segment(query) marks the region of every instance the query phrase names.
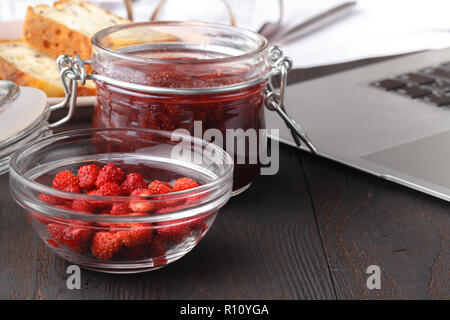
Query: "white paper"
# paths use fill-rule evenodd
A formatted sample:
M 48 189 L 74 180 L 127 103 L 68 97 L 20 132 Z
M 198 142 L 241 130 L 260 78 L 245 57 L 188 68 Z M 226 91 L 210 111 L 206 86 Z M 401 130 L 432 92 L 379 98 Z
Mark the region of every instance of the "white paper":
M 286 54 L 292 57 L 296 67 L 308 67 L 331 64 L 372 57 L 391 55 L 429 49 L 438 49 L 450 46 L 450 0 L 359 0 L 357 6 L 350 15 L 324 28 L 306 36 L 290 44 L 282 45 Z
M 391 55 L 429 49 L 438 49 L 450 46 L 450 0 L 358 0 L 357 4 L 349 15 L 323 28 L 287 44 L 280 43 L 284 49 L 285 54 L 293 58 L 295 67 L 310 67 L 344 62 L 366 58 Z M 257 31 L 266 20 L 274 22 L 279 18 L 278 0 L 228 0 L 235 14 L 237 25 Z M 284 10 L 283 29 L 291 27 L 346 1 L 342 0 L 284 0 Z M 135 6 L 148 8 L 134 11 L 139 13 L 137 20 L 147 20 L 159 1 L 153 0 L 142 0 L 136 2 Z M 228 16 L 223 11 L 221 16 L 215 16 L 218 21 L 225 22 Z M 198 7 L 195 2 L 200 0 L 185 1 L 186 5 L 190 3 L 194 9 Z M 179 7 L 180 16 L 188 12 L 187 7 Z M 212 3 L 218 3 L 222 1 L 213 0 Z M 172 12 L 177 10 L 174 5 Z M 219 9 L 216 14 L 221 14 Z M 169 0 L 174 2 L 178 0 Z

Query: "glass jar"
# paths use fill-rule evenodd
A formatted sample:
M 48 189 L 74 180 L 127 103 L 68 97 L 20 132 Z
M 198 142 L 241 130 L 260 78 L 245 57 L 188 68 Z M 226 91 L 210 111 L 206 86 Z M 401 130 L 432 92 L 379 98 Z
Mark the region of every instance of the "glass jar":
M 178 92 L 160 93 L 126 89 L 101 81 L 96 81 L 98 88 L 97 102 L 94 110 L 93 127 L 136 127 L 172 131 L 178 129 L 185 129 L 192 135 L 205 132 L 209 129 L 218 129 L 223 137 L 221 146 L 234 157 L 235 162 L 238 157 L 245 159 L 245 163 L 236 164 L 233 190 L 242 190 L 249 186 L 254 177 L 259 174 L 259 163 L 249 159 L 257 159 L 257 155 L 252 155 L 245 134 L 236 131 L 233 137 L 226 133 L 227 129 L 241 129 L 245 132 L 252 128 L 256 133 L 265 128 L 264 117 L 264 93 L 271 68 L 267 58 L 268 52 L 268 44 L 265 38 L 246 30 L 222 25 L 186 22 L 152 22 L 118 26 L 101 31 L 93 37 L 93 48 L 92 63 L 93 73 L 133 84 L 174 89 L 215 89 L 239 83 L 249 83 L 242 88 L 221 92 L 186 94 Z M 238 148 L 241 143 L 247 146 L 244 151 Z M 230 147 L 230 139 L 234 139 L 234 145 Z
M 162 21 L 125 24 L 104 29 L 95 34 L 92 39 L 93 47 L 92 59 L 83 61 L 80 57 L 60 56 L 58 65 L 67 71 L 66 79 L 79 81 L 94 80 L 98 87 L 97 100 L 94 109 L 93 128 L 141 128 L 171 131 L 178 130 L 214 143 L 226 150 L 235 160 L 233 195 L 247 189 L 260 169 L 260 155 L 265 155 L 266 142 L 264 114 L 264 106 L 278 113 L 290 129 L 298 146 L 302 140 L 313 153 L 314 148 L 299 126 L 287 115 L 283 102 L 284 91 L 288 72 L 292 66 L 292 61 L 283 55 L 279 47 L 268 47 L 267 41 L 263 36 L 241 28 L 216 24 L 196 22 L 172 22 Z M 273 75 L 279 75 L 279 87 L 272 84 Z M 69 91 L 66 100 L 71 100 L 77 95 Z M 87 74 L 85 64 L 90 64 L 89 69 L 93 74 Z

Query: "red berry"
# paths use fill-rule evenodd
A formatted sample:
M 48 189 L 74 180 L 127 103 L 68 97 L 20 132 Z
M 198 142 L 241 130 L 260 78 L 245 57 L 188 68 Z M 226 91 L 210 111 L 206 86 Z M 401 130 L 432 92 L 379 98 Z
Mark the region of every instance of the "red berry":
M 68 221 L 68 225 L 64 224 L 53 223 L 47 225 L 47 229 L 52 238 L 61 245 L 63 245 L 67 247 L 71 250 L 77 253 L 82 253 L 87 252 L 94 232 L 89 226 L 91 226 L 90 223 L 77 220 Z
M 53 180 L 52 184 L 53 188 L 63 191 L 77 193 L 81 193 L 82 191 L 79 185 L 77 177 L 71 172 L 67 170 L 58 173 Z
M 167 249 L 167 245 L 165 241 L 162 238 L 155 236 L 149 244 L 148 249 L 147 247 L 148 253 L 148 255 L 156 260 L 160 260 L 161 258 L 165 258 L 165 256 Z
M 45 194 L 40 194 L 39 197 L 40 200 L 46 203 L 53 205 L 61 205 L 65 204 L 65 201 L 63 199 L 53 196 Z
M 126 215 L 130 213 L 131 213 L 131 211 L 129 207 L 129 203 L 114 203 L 110 212 L 111 215 Z
M 156 267 L 162 266 L 166 264 L 167 264 L 168 260 L 165 258 L 161 258 L 159 259 L 155 259 L 153 264 L 155 268 Z
M 92 206 L 97 210 L 108 210 L 109 213 L 110 207 L 110 203 L 106 201 L 90 200 L 89 201 L 90 205 Z M 87 195 L 100 196 L 100 195 L 98 192 L 98 190 L 92 190 L 86 193 Z
M 199 232 L 204 233 L 208 228 L 207 222 L 210 215 L 206 214 L 198 217 L 196 217 L 191 221 L 189 222 L 189 226 L 193 232 Z
M 87 202 L 89 201 L 81 200 L 77 199 L 72 202 L 72 210 L 79 212 L 90 213 L 94 213 L 95 210 L 91 203 Z
M 108 182 L 101 186 L 98 190 L 94 190 L 87 192 L 88 195 L 101 196 L 120 196 L 122 195 L 122 191 L 119 185 L 115 183 L 110 183 Z M 89 203 L 95 208 L 99 210 L 107 210 L 107 211 L 111 210 L 113 203 L 110 201 L 102 200 L 104 201 L 98 200 L 90 200 Z
M 117 235 L 125 246 L 130 247 L 142 244 L 146 242 L 151 240 L 152 236 L 152 231 L 151 227 L 146 227 L 139 224 L 130 223 L 128 224 L 129 230 L 123 230 L 117 231 Z
M 92 254 L 96 257 L 101 260 L 111 260 L 119 253 L 122 246 L 122 242 L 115 232 L 97 232 L 94 236 L 92 241 L 91 250 Z
M 121 251 L 120 258 L 124 260 L 137 260 L 151 258 L 154 260 L 154 266 L 163 265 L 167 263 L 166 257 L 167 245 L 162 239 L 153 237 L 151 239 L 134 246 L 128 247 L 124 246 Z
M 153 180 L 148 186 L 148 190 L 153 194 L 164 194 L 171 193 L 172 191 L 172 187 L 169 183 L 158 181 L 160 180 Z
M 125 247 L 121 249 L 120 256 L 120 260 L 127 261 L 134 261 L 148 258 L 152 257 L 148 255 L 148 251 L 149 243 L 144 243 L 136 246 L 130 247 Z
M 115 183 L 120 185 L 124 179 L 124 172 L 119 168 L 112 163 L 110 163 L 106 165 L 99 171 L 95 184 L 95 185 L 98 189 L 104 184 L 109 182 L 111 183 Z
M 177 221 L 169 221 L 165 222 L 157 222 L 157 233 L 162 240 L 171 245 L 176 245 L 182 242 L 183 239 L 190 234 L 191 230 L 189 224 L 184 222 L 180 223 Z
M 121 185 L 122 190 L 126 192 L 127 194 L 131 194 L 134 190 L 146 188 L 147 185 L 144 179 L 141 174 L 135 173 L 129 173 L 124 180 Z
M 131 211 L 136 212 L 148 212 L 153 210 L 156 208 L 155 203 L 151 202 L 151 200 L 140 200 L 142 201 L 137 200 L 133 200 L 129 205 Z M 153 194 L 147 189 L 136 189 L 138 190 L 134 190 L 131 194 L 131 196 L 150 196 Z
M 88 190 L 92 190 L 95 189 L 95 183 L 100 170 L 100 169 L 97 165 L 93 164 L 88 164 L 90 165 L 85 165 L 80 167 L 78 170 L 78 174 L 79 186 L 84 189 Z
M 130 223 L 126 223 L 108 222 L 97 222 L 97 226 L 98 225 L 102 227 L 106 227 L 110 229 L 110 231 L 117 231 L 126 228 L 130 228 Z M 145 213 L 139 212 L 135 212 L 133 213 L 129 213 L 125 215 L 131 217 L 136 216 L 145 216 L 149 214 Z M 101 216 L 113 216 L 112 214 L 108 213 L 102 213 L 97 215 Z M 140 225 L 144 225 L 148 227 L 151 225 L 147 224 L 138 224 Z
M 96 224 L 101 227 L 104 227 L 105 229 L 101 228 L 98 228 L 99 230 L 110 231 L 109 229 L 111 228 L 116 227 L 114 226 L 118 224 L 117 223 L 101 222 L 97 222 Z M 109 213 L 99 213 L 98 216 L 111 216 L 111 214 Z M 108 229 L 109 230 L 106 230 L 107 227 Z
M 67 204 L 62 204 L 64 205 L 58 205 L 55 207 L 62 209 L 72 211 L 72 207 Z
M 46 225 L 50 223 L 54 222 L 54 221 L 48 218 L 47 217 L 47 216 L 41 214 L 29 212 L 30 216 L 28 216 L 30 222 L 33 223 L 33 219 L 30 217 L 32 217 L 41 223 L 46 224 Z
M 141 244 L 148 241 L 152 238 L 152 225 L 149 223 L 108 223 L 103 222 L 98 224 L 105 227 L 109 227 L 111 231 L 115 231 L 117 236 L 121 240 L 124 245 L 129 247 Z M 145 213 L 131 213 L 126 216 L 143 216 L 148 215 Z M 111 216 L 113 215 L 107 214 L 102 214 L 105 216 Z
M 174 192 L 190 189 L 200 186 L 199 185 L 195 180 L 189 178 L 183 177 L 185 178 L 180 178 L 176 180 L 174 184 L 173 189 Z
M 56 241 L 61 244 L 64 244 L 64 231 L 67 226 L 62 224 L 52 223 L 47 225 L 47 229 L 51 237 Z
M 168 213 L 186 208 L 186 205 L 175 205 L 171 206 L 170 203 L 172 201 L 166 201 L 166 203 L 167 205 L 160 207 L 157 211 L 156 209 L 155 214 L 161 214 Z
M 156 180 L 149 184 L 148 189 L 154 194 L 168 194 L 173 192 L 173 188 L 172 187 L 169 183 Z M 183 199 L 175 199 L 163 201 L 160 201 L 167 199 L 171 197 L 170 195 L 163 195 L 160 197 L 158 197 L 157 208 L 158 210 L 162 208 L 177 207 L 183 204 L 186 201 Z
M 47 243 L 53 247 L 55 248 L 59 248 L 60 247 L 58 243 L 50 239 L 47 239 Z
M 100 196 L 119 196 L 123 195 L 121 187 L 117 183 L 107 182 L 100 186 L 100 187 L 97 191 L 96 189 L 95 195 Z

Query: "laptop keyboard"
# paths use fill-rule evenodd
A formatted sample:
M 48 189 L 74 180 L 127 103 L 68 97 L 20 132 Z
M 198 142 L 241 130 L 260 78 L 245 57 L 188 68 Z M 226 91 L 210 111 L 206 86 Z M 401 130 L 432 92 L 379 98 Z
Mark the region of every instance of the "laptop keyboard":
M 395 77 L 381 80 L 372 83 L 372 85 L 383 90 L 396 93 L 412 99 L 419 99 L 439 107 L 444 106 L 450 106 L 450 61 L 437 66 L 425 68 L 415 72 L 411 72 L 399 75 Z

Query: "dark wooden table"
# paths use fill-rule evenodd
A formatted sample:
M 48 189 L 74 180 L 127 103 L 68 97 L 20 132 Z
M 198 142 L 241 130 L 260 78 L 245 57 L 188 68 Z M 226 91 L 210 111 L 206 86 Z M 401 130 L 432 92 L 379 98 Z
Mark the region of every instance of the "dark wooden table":
M 287 146 L 280 146 L 280 169 L 277 175 L 259 177 L 247 192 L 231 199 L 222 210 L 208 234 L 191 253 L 177 262 L 155 272 L 133 275 L 110 275 L 81 270 L 82 290 L 68 290 L 66 284 L 68 263 L 54 254 L 41 242 L 28 224 L 25 216 L 9 196 L 8 174 L 0 176 L 0 298 L 7 299 L 259 299 L 450 299 L 449 264 L 450 204 L 445 202 L 324 159 L 317 158 Z M 299 81 L 373 62 L 366 60 L 357 62 L 292 72 L 290 81 Z M 368 290 L 366 268 L 371 265 L 378 265 L 381 270 L 381 289 Z M 89 126 L 91 110 L 85 109 L 62 130 Z

